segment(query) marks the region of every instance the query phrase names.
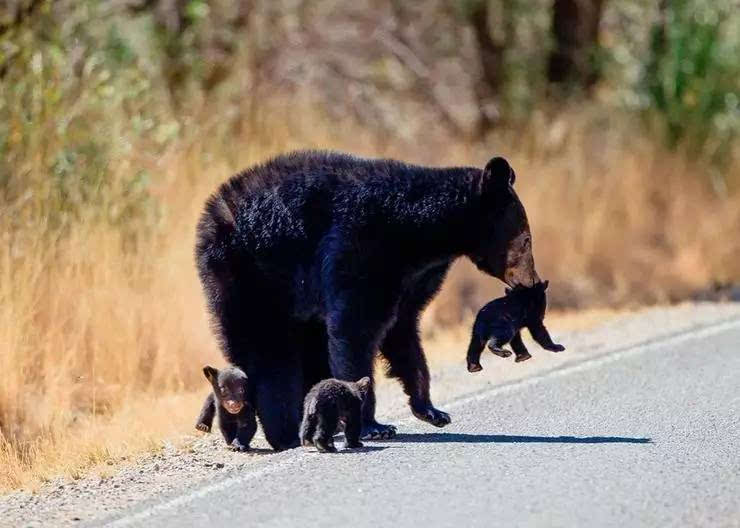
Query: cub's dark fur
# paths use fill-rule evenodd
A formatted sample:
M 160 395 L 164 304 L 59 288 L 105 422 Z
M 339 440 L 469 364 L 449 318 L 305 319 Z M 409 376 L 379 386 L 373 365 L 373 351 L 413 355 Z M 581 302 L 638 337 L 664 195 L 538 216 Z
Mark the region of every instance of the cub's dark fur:
M 249 445 L 257 429 L 256 419 L 254 407 L 249 403 L 249 386 L 246 374 L 240 369 L 234 366 L 221 370 L 206 365 L 203 370 L 205 376 L 212 385 L 213 390 L 206 399 L 196 424 L 196 429 L 206 432 L 210 432 L 215 412 L 218 413 L 219 427 L 227 444 L 234 450 L 245 451 L 249 449 Z
M 345 448 L 355 448 L 362 447 L 360 436 L 362 424 L 362 403 L 371 385 L 370 377 L 364 377 L 356 382 L 348 382 L 335 379 L 327 379 L 320 382 L 311 389 L 306 396 L 304 404 L 304 414 L 300 429 L 301 442 L 305 446 L 315 445 L 320 452 L 336 452 L 333 437 L 337 430 L 340 420 L 344 422 Z
M 525 361 L 531 357 L 521 338 L 520 332 L 522 328 L 527 327 L 534 340 L 548 351 L 559 352 L 566 349 L 561 345 L 553 343 L 549 334 L 543 323 L 546 307 L 546 291 L 548 284 L 548 280 L 528 288 L 524 287 L 507 288 L 505 296 L 491 301 L 480 310 L 476 318 L 467 354 L 468 371 L 475 372 L 482 370 L 480 363 L 481 352 L 486 344 L 493 353 L 501 357 L 509 357 L 511 352 L 502 348 L 505 344 L 510 343 L 516 357 L 516 362 Z

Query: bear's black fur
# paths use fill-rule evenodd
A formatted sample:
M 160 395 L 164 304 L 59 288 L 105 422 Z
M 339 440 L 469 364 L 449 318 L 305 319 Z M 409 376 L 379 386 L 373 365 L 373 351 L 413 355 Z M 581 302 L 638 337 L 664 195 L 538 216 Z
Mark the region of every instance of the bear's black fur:
M 369 160 L 332 152 L 299 152 L 280 156 L 232 177 L 209 199 L 199 223 L 196 248 L 198 270 L 226 360 L 244 369 L 253 385 L 256 409 L 268 441 L 276 450 L 296 446 L 303 396 L 317 382 L 330 376 L 349 381 L 372 375 L 373 356 L 378 349 L 387 361 L 389 374 L 402 382 L 414 415 L 439 427 L 450 422 L 449 416 L 433 407 L 429 394 L 429 373 L 417 330 L 420 313 L 439 289 L 452 261 L 465 254 L 482 270 L 512 285 L 537 283 L 526 214 L 513 188 L 514 172 L 503 158 L 493 158 L 485 168 L 429 168 L 388 160 Z M 375 398 L 371 386 L 363 407 L 363 437 L 392 436 L 396 429 L 374 421 Z
M 552 342 L 550 335 L 543 324 L 546 308 L 546 292 L 548 280 L 530 287 L 506 288 L 506 295 L 488 303 L 477 313 L 467 354 L 468 371 L 475 372 L 482 370 L 480 363 L 481 352 L 486 344 L 493 353 L 501 357 L 509 357 L 511 352 L 501 348 L 509 342 L 516 356 L 515 362 L 525 361 L 531 357 L 521 338 L 520 332 L 522 328 L 527 327 L 535 341 L 548 351 L 559 352 L 565 350 L 563 346 Z
M 234 450 L 245 451 L 249 449 L 251 441 L 257 429 L 256 419 L 254 406 L 249 402 L 249 385 L 247 376 L 242 370 L 236 367 L 231 367 L 221 370 L 206 365 L 203 370 L 204 374 L 212 386 L 212 391 L 206 399 L 196 423 L 196 429 L 206 432 L 210 432 L 215 412 L 218 413 L 219 427 L 228 446 Z
M 302 445 L 307 446 L 314 445 L 320 452 L 336 452 L 333 437 L 337 431 L 340 421 L 344 422 L 345 448 L 355 448 L 362 447 L 360 440 L 362 424 L 362 404 L 371 386 L 371 381 L 369 377 L 364 377 L 356 382 L 348 382 L 335 379 L 326 379 L 315 385 L 307 394 L 304 403 L 304 414 L 299 433 Z

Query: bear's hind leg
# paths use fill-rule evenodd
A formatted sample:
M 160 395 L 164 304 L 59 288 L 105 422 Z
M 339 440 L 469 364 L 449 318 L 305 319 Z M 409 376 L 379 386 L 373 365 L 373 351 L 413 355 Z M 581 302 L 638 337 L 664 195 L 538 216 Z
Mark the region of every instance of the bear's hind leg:
M 223 436 L 225 442 L 230 448 L 232 444 L 237 434 L 237 423 L 235 419 L 219 406 L 218 411 L 218 416 L 219 428 Z
M 520 332 L 517 332 L 512 339 L 510 343 L 513 350 L 516 355 L 515 362 L 520 362 L 525 361 L 531 358 L 531 355 L 522 340 Z
M 467 368 L 468 372 L 478 372 L 482 370 L 480 363 L 481 352 L 483 351 L 485 345 L 480 339 L 479 337 L 474 334 L 471 337 L 466 356 Z
M 346 424 L 344 429 L 345 441 L 345 448 L 358 448 L 363 447 L 360 438 L 362 427 L 362 405 L 360 401 L 358 401 L 352 405 L 346 417 Z
M 488 349 L 494 354 L 498 356 L 503 358 L 507 358 L 511 356 L 512 352 L 508 350 L 500 347 L 503 346 L 499 344 L 499 340 L 494 337 L 488 340 L 487 345 Z
M 313 442 L 318 451 L 323 452 L 337 452 L 333 437 L 336 432 L 338 423 L 338 417 L 335 410 L 330 411 L 332 412 L 324 412 L 318 415 L 316 431 L 313 438 Z
M 303 446 L 309 446 L 313 445 L 313 439 L 316 431 L 317 423 L 317 416 L 314 414 L 305 414 L 301 423 L 299 435 Z

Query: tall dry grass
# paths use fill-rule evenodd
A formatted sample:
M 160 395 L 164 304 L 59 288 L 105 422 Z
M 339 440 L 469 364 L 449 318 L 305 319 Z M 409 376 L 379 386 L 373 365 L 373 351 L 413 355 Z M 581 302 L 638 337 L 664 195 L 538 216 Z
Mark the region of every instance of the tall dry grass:
M 551 279 L 554 304 L 568 306 L 670 301 L 714 280 L 737 280 L 740 275 L 740 201 L 738 195 L 719 196 L 706 186 L 701 167 L 613 126 L 594 127 L 591 117 L 533 121 L 527 130 L 495 136 L 474 145 L 422 138 L 416 145 L 394 145 L 347 126 L 338 127 L 315 116 L 285 125 L 293 111 L 286 109 L 286 116 L 271 114 L 269 122 L 282 123 L 277 130 L 261 119 L 244 126 L 240 136 L 221 145 L 208 131 L 219 123 L 205 118 L 198 134 L 182 140 L 155 159 L 130 157 L 114 160 L 122 169 L 145 164 L 156 177 L 149 194 L 162 207 L 155 226 L 133 223 L 124 230 L 103 222 L 72 223 L 64 232 L 45 226 L 33 196 L 0 214 L 0 232 L 4 237 L 0 268 L 0 490 L 32 485 L 58 474 L 76 476 L 97 465 L 155 447 L 163 438 L 189 431 L 205 386 L 199 370 L 205 361 L 221 361 L 211 336 L 192 259 L 195 223 L 205 197 L 235 169 L 278 152 L 301 147 L 330 147 L 430 164 L 482 164 L 493 153 L 509 156 L 518 174 L 517 187 L 528 210 L 534 231 L 536 259 L 541 276 Z M 500 292 L 499 285 L 462 264 L 457 265 L 426 321 L 425 338 L 437 340 L 441 328 L 463 321 L 486 300 Z M 44 165 L 31 162 L 26 169 L 43 180 Z M 17 222 L 27 213 L 34 222 Z

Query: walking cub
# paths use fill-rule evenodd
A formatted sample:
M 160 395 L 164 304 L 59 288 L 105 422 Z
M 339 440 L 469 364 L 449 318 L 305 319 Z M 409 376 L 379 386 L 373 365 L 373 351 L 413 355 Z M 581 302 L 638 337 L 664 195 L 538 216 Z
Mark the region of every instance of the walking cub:
M 305 446 L 313 445 L 321 452 L 336 452 L 333 437 L 337 431 L 340 420 L 344 422 L 345 448 L 358 448 L 363 446 L 360 440 L 362 421 L 361 413 L 363 401 L 371 385 L 370 377 L 364 377 L 356 382 L 348 382 L 335 379 L 326 379 L 315 385 L 306 395 L 304 403 L 304 414 L 300 429 L 300 435 L 301 443 Z
M 254 407 L 247 402 L 248 386 L 248 380 L 246 374 L 239 368 L 233 366 L 220 370 L 207 365 L 203 370 L 205 376 L 212 385 L 213 390 L 206 399 L 196 423 L 196 429 L 205 432 L 210 432 L 214 416 L 218 412 L 219 427 L 228 446 L 232 449 L 239 451 L 246 451 L 257 429 L 256 417 Z

